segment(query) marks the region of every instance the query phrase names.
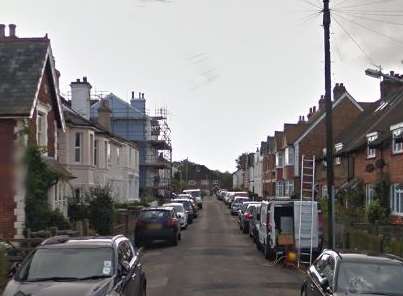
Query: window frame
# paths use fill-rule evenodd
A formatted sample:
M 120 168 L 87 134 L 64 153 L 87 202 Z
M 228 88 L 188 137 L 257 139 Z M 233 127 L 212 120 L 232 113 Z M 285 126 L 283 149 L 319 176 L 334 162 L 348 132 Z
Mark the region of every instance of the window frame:
M 403 216 L 403 185 L 401 184 L 397 184 L 397 183 L 391 185 L 390 196 L 390 205 L 391 213 L 394 215 L 399 216 Z
M 93 163 L 95 167 L 98 167 L 98 162 L 99 164 L 98 157 L 98 149 L 99 151 L 98 143 L 100 141 L 94 138 L 94 144 L 93 159 L 94 163 Z
M 294 165 L 295 151 L 293 146 L 289 146 L 285 148 L 284 152 L 284 156 L 283 163 L 284 161 L 284 166 L 292 166 Z
M 73 148 L 74 154 L 74 162 L 77 163 L 82 163 L 83 158 L 82 151 L 83 137 L 83 133 L 81 132 L 75 132 L 74 135 L 74 144 Z M 77 138 L 78 140 L 78 146 L 77 143 Z M 79 156 L 78 159 L 77 161 L 77 156 Z M 79 136 L 78 138 L 76 137 Z M 78 151 L 78 155 L 77 153 Z
M 375 194 L 375 188 L 374 184 L 368 183 L 369 184 L 365 184 L 365 193 L 366 201 L 365 199 L 366 205 L 367 208 L 374 200 Z
M 335 145 L 335 151 L 336 153 L 342 150 L 344 145 L 342 144 L 344 143 L 339 143 Z M 339 156 L 335 157 L 335 165 L 341 165 L 341 158 L 342 157 Z
M 392 130 L 392 153 L 395 154 L 402 154 L 403 152 L 403 142 L 397 143 L 396 142 L 396 138 L 401 136 L 403 133 L 403 127 L 399 127 Z
M 373 132 L 375 133 L 367 134 L 367 159 L 371 159 L 376 158 L 377 154 L 377 149 L 373 147 L 370 147 L 370 144 L 378 139 L 378 134 L 377 132 Z

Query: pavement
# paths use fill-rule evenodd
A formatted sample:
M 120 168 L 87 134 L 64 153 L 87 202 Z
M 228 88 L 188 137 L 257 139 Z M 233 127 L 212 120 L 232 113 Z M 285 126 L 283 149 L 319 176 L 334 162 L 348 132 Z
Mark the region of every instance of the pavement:
M 186 230 L 182 231 L 182 240 L 177 247 L 171 247 L 164 244 L 156 244 L 145 251 L 144 264 L 148 282 L 147 295 L 154 296 L 238 296 L 257 296 L 264 295 L 277 296 L 299 295 L 299 289 L 304 278 L 303 272 L 276 265 L 269 261 L 265 260 L 248 235 L 242 234 L 238 226 L 223 203 L 212 198 L 205 198 L 203 210 L 199 212 L 199 218 Z

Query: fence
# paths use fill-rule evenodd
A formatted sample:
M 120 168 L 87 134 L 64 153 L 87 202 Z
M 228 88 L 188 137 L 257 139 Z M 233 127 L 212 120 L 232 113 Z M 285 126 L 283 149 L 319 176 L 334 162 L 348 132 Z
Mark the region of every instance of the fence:
M 403 225 L 375 225 L 363 223 L 356 223 L 351 225 L 339 224 L 336 225 L 336 248 L 355 251 L 366 251 L 376 253 L 388 253 L 403 257 Z

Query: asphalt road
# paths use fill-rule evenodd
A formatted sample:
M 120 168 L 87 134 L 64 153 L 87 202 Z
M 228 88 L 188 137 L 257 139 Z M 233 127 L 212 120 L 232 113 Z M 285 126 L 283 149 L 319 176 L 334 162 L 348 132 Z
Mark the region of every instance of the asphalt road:
M 211 198 L 206 198 L 203 209 L 198 219 L 186 230 L 182 231 L 182 240 L 178 247 L 170 247 L 163 244 L 158 244 L 145 251 L 144 264 L 148 281 L 147 294 L 151 296 L 235 296 L 256 296 L 265 295 L 276 296 L 299 295 L 299 288 L 304 277 L 301 272 L 280 266 L 273 266 L 271 262 L 265 260 L 262 254 L 258 252 L 255 246 L 248 236 L 241 233 L 238 226 L 222 203 Z

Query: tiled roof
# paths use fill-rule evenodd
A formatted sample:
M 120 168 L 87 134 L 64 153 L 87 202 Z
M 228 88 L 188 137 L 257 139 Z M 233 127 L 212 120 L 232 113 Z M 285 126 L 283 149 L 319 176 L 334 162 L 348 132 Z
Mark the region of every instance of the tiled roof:
M 32 108 L 39 82 L 45 66 L 49 44 L 49 39 L 32 39 L 0 40 L 0 116 L 28 116 Z
M 403 122 L 403 88 L 392 92 L 386 98 L 367 105 L 363 113 L 354 122 L 336 141 L 336 143 L 343 143 L 344 146 L 340 153 L 347 153 L 361 148 L 367 144 L 367 134 L 374 132 L 379 132 L 378 144 L 391 137 L 390 126 L 391 126 L 397 123 Z
M 307 124 L 305 123 L 299 123 L 297 124 L 285 124 L 284 127 L 284 134 L 286 141 L 286 145 L 290 145 L 294 143 L 301 134 L 306 130 L 307 126 Z

